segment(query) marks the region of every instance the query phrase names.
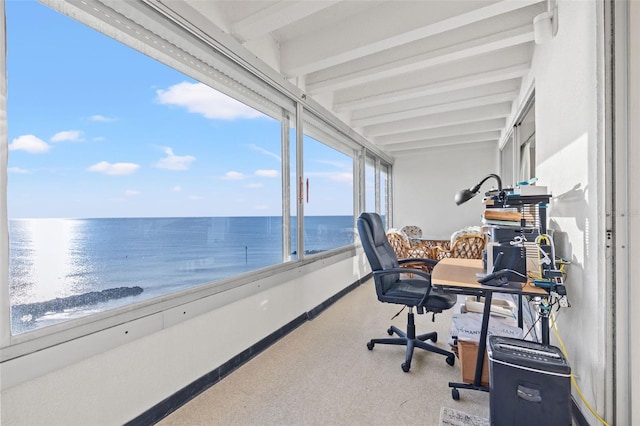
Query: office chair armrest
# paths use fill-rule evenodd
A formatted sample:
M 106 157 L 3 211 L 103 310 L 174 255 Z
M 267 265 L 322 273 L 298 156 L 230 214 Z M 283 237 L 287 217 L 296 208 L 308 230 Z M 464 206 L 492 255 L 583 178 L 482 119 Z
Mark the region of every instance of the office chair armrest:
M 438 261 L 434 259 L 422 258 L 405 258 L 403 259 L 399 259 L 398 261 L 401 265 L 405 263 L 414 262 L 419 262 L 427 265 L 432 267 L 436 265 Z
M 393 268 L 389 269 L 376 271 L 373 271 L 373 275 L 384 276 L 382 275 L 397 274 L 414 274 L 420 276 L 430 282 L 431 275 L 421 270 L 416 269 L 404 268 Z

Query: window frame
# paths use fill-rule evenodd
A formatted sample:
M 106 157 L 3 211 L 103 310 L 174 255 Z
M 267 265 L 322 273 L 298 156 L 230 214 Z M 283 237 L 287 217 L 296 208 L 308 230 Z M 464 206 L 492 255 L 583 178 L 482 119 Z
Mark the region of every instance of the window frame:
M 535 90 L 533 85 L 525 97 L 525 100 L 515 115 L 515 119 L 499 145 L 498 153 L 499 173 L 502 179 L 502 183 L 504 187 L 515 186 L 520 180 L 521 163 L 522 159 L 520 153 L 523 144 L 527 142 L 524 138 L 520 129 L 521 124 L 528 114 L 535 106 Z M 503 162 L 503 154 L 506 149 L 512 149 L 510 165 L 508 159 Z M 504 177 L 509 171 L 511 174 L 511 181 L 507 181 Z M 533 117 L 534 136 L 535 134 L 535 114 Z M 535 165 L 535 158 L 530 158 L 530 161 Z M 505 167 L 510 167 L 510 170 L 506 170 Z
M 97 31 L 101 31 L 142 54 L 151 54 L 133 34 L 139 30 L 143 35 L 149 28 L 167 37 L 183 48 L 209 52 L 209 59 L 218 61 L 217 65 L 226 72 L 213 73 L 213 77 L 197 73 L 177 58 L 160 51 L 153 55 L 155 59 L 255 108 L 269 115 L 281 113 L 282 143 L 282 172 L 283 234 L 290 232 L 290 181 L 289 130 L 292 114 L 295 114 L 296 140 L 301 140 L 304 133 L 305 118 L 311 116 L 320 120 L 322 129 L 337 142 L 336 146 L 354 159 L 354 207 L 361 193 L 364 162 L 359 161 L 358 153 L 365 149 L 376 157 L 376 163 L 386 164 L 389 172 L 387 185 L 390 189 L 392 159 L 344 124 L 329 112 L 247 52 L 230 37 L 221 35 L 222 44 L 182 21 L 177 12 L 160 3 L 143 0 L 138 2 L 103 2 L 99 0 L 42 0 L 40 2 Z M 329 259 L 336 262 L 356 256 L 355 244 L 339 247 L 308 259 L 303 257 L 290 263 L 283 256 L 283 263 L 181 291 L 159 298 L 108 310 L 85 317 L 11 336 L 8 270 L 9 258 L 7 200 L 8 137 L 6 115 L 7 80 L 6 75 L 6 60 L 0 64 L 0 172 L 0 198 L 5 201 L 0 208 L 0 234 L 6 236 L 0 245 L 0 260 L 3 272 L 0 280 L 0 363 L 50 348 L 59 348 L 64 343 L 75 342 L 84 348 L 75 357 L 82 358 L 160 330 L 169 325 L 185 321 L 198 314 L 277 285 L 289 276 L 299 276 L 300 272 L 310 272 L 324 267 Z M 0 56 L 6 57 L 6 33 L 4 0 L 0 0 Z M 97 336 L 127 328 L 140 323 L 139 333 L 111 339 Z M 110 14 L 109 19 L 118 19 L 131 29 L 129 33 L 107 25 L 99 18 L 107 15 L 106 10 Z M 194 307 L 190 315 L 181 316 L 178 312 L 186 305 Z M 101 343 L 90 348 L 83 344 L 86 339 L 99 339 Z M 156 313 L 169 318 L 158 324 Z M 289 237 L 283 239 L 283 250 L 286 254 Z M 298 174 L 303 172 L 303 164 L 296 168 Z M 391 195 L 388 191 L 386 199 L 390 207 Z M 354 219 L 361 210 L 354 208 Z M 72 356 L 60 362 L 72 362 Z M 270 102 L 261 102 L 262 96 Z M 126 17 L 131 15 L 136 21 Z

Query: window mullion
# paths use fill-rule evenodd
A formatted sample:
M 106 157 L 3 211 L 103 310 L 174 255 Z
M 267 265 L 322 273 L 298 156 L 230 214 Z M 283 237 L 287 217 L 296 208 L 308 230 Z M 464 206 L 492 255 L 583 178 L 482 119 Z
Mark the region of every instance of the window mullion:
M 0 347 L 4 347 L 10 345 L 10 309 L 9 286 L 9 245 L 8 232 L 7 199 L 7 178 L 8 156 L 8 140 L 7 117 L 6 109 L 7 105 L 6 55 L 6 21 L 5 16 L 4 1 L 0 0 L 0 59 L 0 99 L 0 201 L 0 235 L 5 236 L 0 242 L 0 284 Z

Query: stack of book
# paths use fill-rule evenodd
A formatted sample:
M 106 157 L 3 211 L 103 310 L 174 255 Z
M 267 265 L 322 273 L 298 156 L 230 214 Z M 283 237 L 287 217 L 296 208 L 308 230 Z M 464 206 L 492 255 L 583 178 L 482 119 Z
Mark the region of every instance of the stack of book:
M 483 214 L 483 225 L 504 226 L 516 227 L 527 226 L 531 226 L 534 219 L 532 215 L 520 212 L 517 208 L 486 208 Z

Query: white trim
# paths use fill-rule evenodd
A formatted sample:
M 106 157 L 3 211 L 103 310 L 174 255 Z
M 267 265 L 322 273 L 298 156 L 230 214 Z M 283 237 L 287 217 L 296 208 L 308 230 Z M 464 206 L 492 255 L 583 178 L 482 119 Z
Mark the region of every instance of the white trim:
M 6 31 L 5 4 L 4 0 L 0 0 L 0 121 L 0 200 L 7 200 L 8 140 L 7 117 L 6 111 L 7 101 L 7 89 L 6 70 Z M 0 202 L 0 236 L 4 236 L 0 241 L 0 324 L 10 324 L 9 272 L 9 254 L 8 221 L 6 202 Z M 0 326 L 0 347 L 8 345 L 10 341 L 10 327 Z
M 638 191 L 640 179 L 640 169 L 638 165 L 640 158 L 640 123 L 636 118 L 640 113 L 640 11 L 640 3 L 634 1 L 616 2 L 616 33 L 617 37 L 616 68 L 619 72 L 615 96 L 620 96 L 616 117 L 617 144 L 619 163 L 616 171 L 618 202 L 616 220 L 618 231 L 616 274 L 617 317 L 616 322 L 618 350 L 615 357 L 618 365 L 616 410 L 618 424 L 633 424 L 640 421 L 640 341 L 637 331 L 640 320 L 640 312 L 636 306 L 640 297 L 640 289 L 637 284 L 640 273 L 640 235 L 640 218 L 637 213 L 640 208 L 640 195 Z M 618 41 L 626 41 L 627 45 L 621 45 Z

